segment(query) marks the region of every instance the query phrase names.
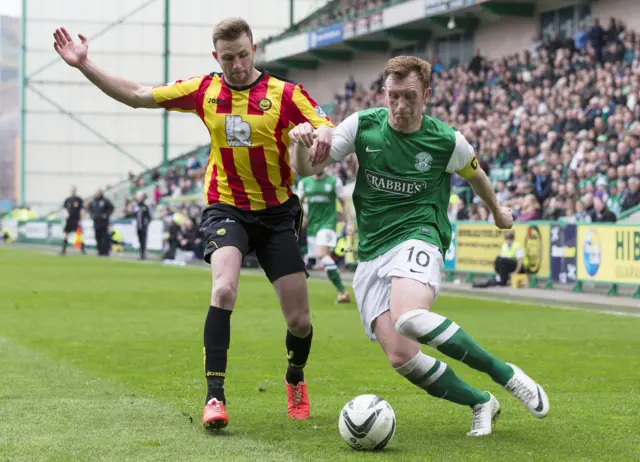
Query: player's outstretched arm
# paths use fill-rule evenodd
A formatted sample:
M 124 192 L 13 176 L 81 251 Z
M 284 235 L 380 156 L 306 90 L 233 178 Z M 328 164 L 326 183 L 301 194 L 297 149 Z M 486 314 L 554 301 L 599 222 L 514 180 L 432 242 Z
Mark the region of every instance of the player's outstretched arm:
M 54 49 L 69 66 L 74 67 L 81 71 L 85 77 L 110 97 L 133 108 L 160 108 L 154 99 L 151 87 L 147 87 L 117 76 L 110 75 L 101 69 L 88 58 L 88 42 L 86 37 L 80 34 L 78 36 L 81 41 L 76 43 L 64 27 L 54 31 Z
M 511 229 L 513 225 L 513 219 L 512 210 L 507 207 L 502 207 L 499 205 L 497 197 L 494 190 L 493 185 L 482 168 L 478 166 L 476 172 L 468 181 L 474 191 L 482 200 L 486 204 L 493 216 L 496 226 L 501 229 Z
M 292 129 L 289 135 L 292 140 L 296 142 L 293 148 L 293 159 L 294 167 L 297 173 L 302 176 L 309 176 L 321 172 L 324 168 L 333 163 L 341 161 L 350 154 L 355 152 L 355 140 L 358 129 L 359 115 L 357 112 L 348 117 L 336 127 L 329 132 L 323 127 L 319 127 L 316 131 L 312 133 L 312 126 L 306 127 L 302 124 Z M 311 151 L 317 145 L 319 139 L 324 138 L 323 133 L 331 133 L 329 145 L 330 150 L 328 158 L 317 164 L 313 164 L 310 159 L 314 158 Z M 315 156 L 316 159 L 321 156 Z
M 493 216 L 496 226 L 501 229 L 510 229 L 513 225 L 513 217 L 511 209 L 507 207 L 501 207 L 499 203 L 492 184 L 484 171 L 479 165 L 473 148 L 460 132 L 455 132 L 456 144 L 447 169 L 449 173 L 455 172 L 468 181 L 474 191 L 482 200 L 486 204 Z
M 323 126 L 316 129 L 309 123 L 306 122 L 293 128 L 289 133 L 290 139 L 295 143 L 292 148 L 292 161 L 293 167 L 298 175 L 302 177 L 310 176 L 322 172 L 329 165 L 336 161 L 329 154 L 331 147 L 332 134 L 333 128 L 327 126 Z M 314 150 L 326 158 L 320 163 L 313 164 L 311 160 L 314 154 Z

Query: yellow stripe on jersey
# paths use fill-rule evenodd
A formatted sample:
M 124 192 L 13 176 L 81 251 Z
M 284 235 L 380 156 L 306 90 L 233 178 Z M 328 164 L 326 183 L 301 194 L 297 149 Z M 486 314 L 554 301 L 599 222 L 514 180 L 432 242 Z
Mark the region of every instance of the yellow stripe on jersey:
M 281 114 L 284 88 L 285 88 L 285 82 L 279 79 L 274 78 L 270 78 L 267 90 L 267 98 L 273 102 L 273 109 L 276 114 Z M 269 179 L 274 185 L 280 185 L 282 181 L 281 168 L 279 161 L 279 152 L 276 156 L 267 156 L 267 171 Z M 289 197 L 287 188 L 278 186 L 275 191 L 278 200 L 282 203 L 286 202 Z M 283 128 L 282 141 L 285 146 L 289 147 L 288 136 L 288 131 Z M 288 149 L 285 149 L 284 155 L 286 164 L 289 165 L 288 156 Z M 277 153 L 277 147 L 269 148 L 270 149 L 276 149 Z
M 236 147 L 233 152 L 235 165 L 238 175 L 241 179 L 248 197 L 251 208 L 251 210 L 260 210 L 266 208 L 266 202 L 263 198 L 261 193 L 261 188 L 252 170 L 249 148 L 245 147 Z
M 475 175 L 479 168 L 477 159 L 474 155 L 465 166 L 461 169 L 456 171 L 457 174 L 464 179 L 470 179 Z

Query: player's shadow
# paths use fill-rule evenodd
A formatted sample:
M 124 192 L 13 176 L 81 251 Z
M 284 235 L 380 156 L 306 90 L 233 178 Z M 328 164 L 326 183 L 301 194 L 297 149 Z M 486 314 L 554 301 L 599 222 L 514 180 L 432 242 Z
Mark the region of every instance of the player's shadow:
M 201 431 L 205 436 L 215 438 L 233 437 L 235 434 L 235 432 L 227 429 L 212 429 L 210 430 L 203 427 L 202 427 Z

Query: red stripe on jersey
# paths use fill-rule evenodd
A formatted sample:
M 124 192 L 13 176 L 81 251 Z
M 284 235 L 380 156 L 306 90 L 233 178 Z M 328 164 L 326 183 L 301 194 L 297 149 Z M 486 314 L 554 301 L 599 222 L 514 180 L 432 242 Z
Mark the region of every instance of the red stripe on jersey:
M 238 175 L 234 160 L 233 148 L 220 148 L 220 152 L 224 169 L 227 175 L 227 183 L 232 193 L 236 207 L 246 210 L 250 210 L 251 208 L 249 199 L 244 187 L 242 180 Z M 231 107 L 230 100 L 229 102 L 229 107 Z
M 226 84 L 222 78 L 221 80 L 221 86 L 219 94 L 217 98 L 216 113 L 221 114 L 230 114 L 232 111 L 232 93 L 230 88 Z
M 302 113 L 296 104 L 293 100 L 293 93 L 295 89 L 295 85 L 287 83 L 285 86 L 285 93 L 289 89 L 286 87 L 290 87 L 289 99 L 288 100 L 289 102 L 286 107 L 286 111 L 288 116 L 288 120 L 294 124 L 294 125 L 298 125 L 310 121 Z
M 203 121 L 205 120 L 204 109 L 204 101 L 205 95 L 211 83 L 212 79 L 212 75 L 205 75 L 202 80 L 200 85 L 197 91 L 196 98 L 197 107 L 196 108 L 198 114 Z
M 162 107 L 167 110 L 174 109 L 178 109 L 186 111 L 192 110 L 197 110 L 198 106 L 197 107 L 196 99 L 192 93 L 183 96 L 158 103 L 158 105 Z
M 297 109 L 292 101 L 292 97 L 295 86 L 289 83 L 285 83 L 281 99 L 281 106 L 279 120 L 274 130 L 274 134 L 279 155 L 279 162 L 281 179 L 280 186 L 290 186 L 291 169 L 286 159 L 287 147 L 283 141 L 283 130 L 288 126 L 290 121 L 289 112 L 292 105 L 297 112 Z M 292 194 L 289 187 L 289 194 Z
M 267 162 L 264 149 L 262 146 L 248 148 L 252 172 L 261 190 L 267 208 L 281 204 L 275 192 L 276 189 L 268 175 Z
M 214 157 L 213 162 L 214 162 L 210 182 L 207 193 L 208 204 L 214 204 L 220 202 L 220 195 L 218 189 L 218 183 L 217 178 L 218 172 L 217 165 Z M 212 153 L 212 158 L 214 156 Z
M 257 85 L 252 88 L 249 93 L 249 99 L 248 110 L 247 114 L 252 115 L 264 115 L 265 110 L 260 108 L 259 103 L 262 100 L 266 98 L 268 87 L 268 83 L 271 77 L 265 75 Z M 269 102 L 269 106 L 273 103 Z

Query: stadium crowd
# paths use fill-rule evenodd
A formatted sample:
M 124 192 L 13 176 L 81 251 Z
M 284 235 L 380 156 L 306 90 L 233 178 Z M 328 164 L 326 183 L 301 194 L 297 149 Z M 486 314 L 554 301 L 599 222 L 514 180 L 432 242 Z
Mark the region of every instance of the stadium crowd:
M 454 126 L 464 134 L 477 151 L 481 162 L 494 181 L 501 200 L 514 208 L 519 221 L 543 219 L 571 222 L 614 222 L 619 214 L 640 204 L 640 38 L 620 21 L 612 18 L 606 31 L 595 18 L 591 29 L 582 24 L 572 38 L 561 41 L 556 34 L 535 40 L 530 50 L 493 60 L 484 59 L 479 50 L 468 65 L 445 69 L 436 60 L 432 72 L 433 96 L 427 109 L 430 114 Z M 350 77 L 343 92 L 334 98 L 334 117 L 338 122 L 353 112 L 383 104 L 382 80 L 381 75 L 368 86 L 360 86 Z M 490 219 L 487 209 L 477 202 L 465 181 L 453 175 L 450 219 L 484 221 Z M 349 183 L 354 169 L 348 163 L 335 169 Z

